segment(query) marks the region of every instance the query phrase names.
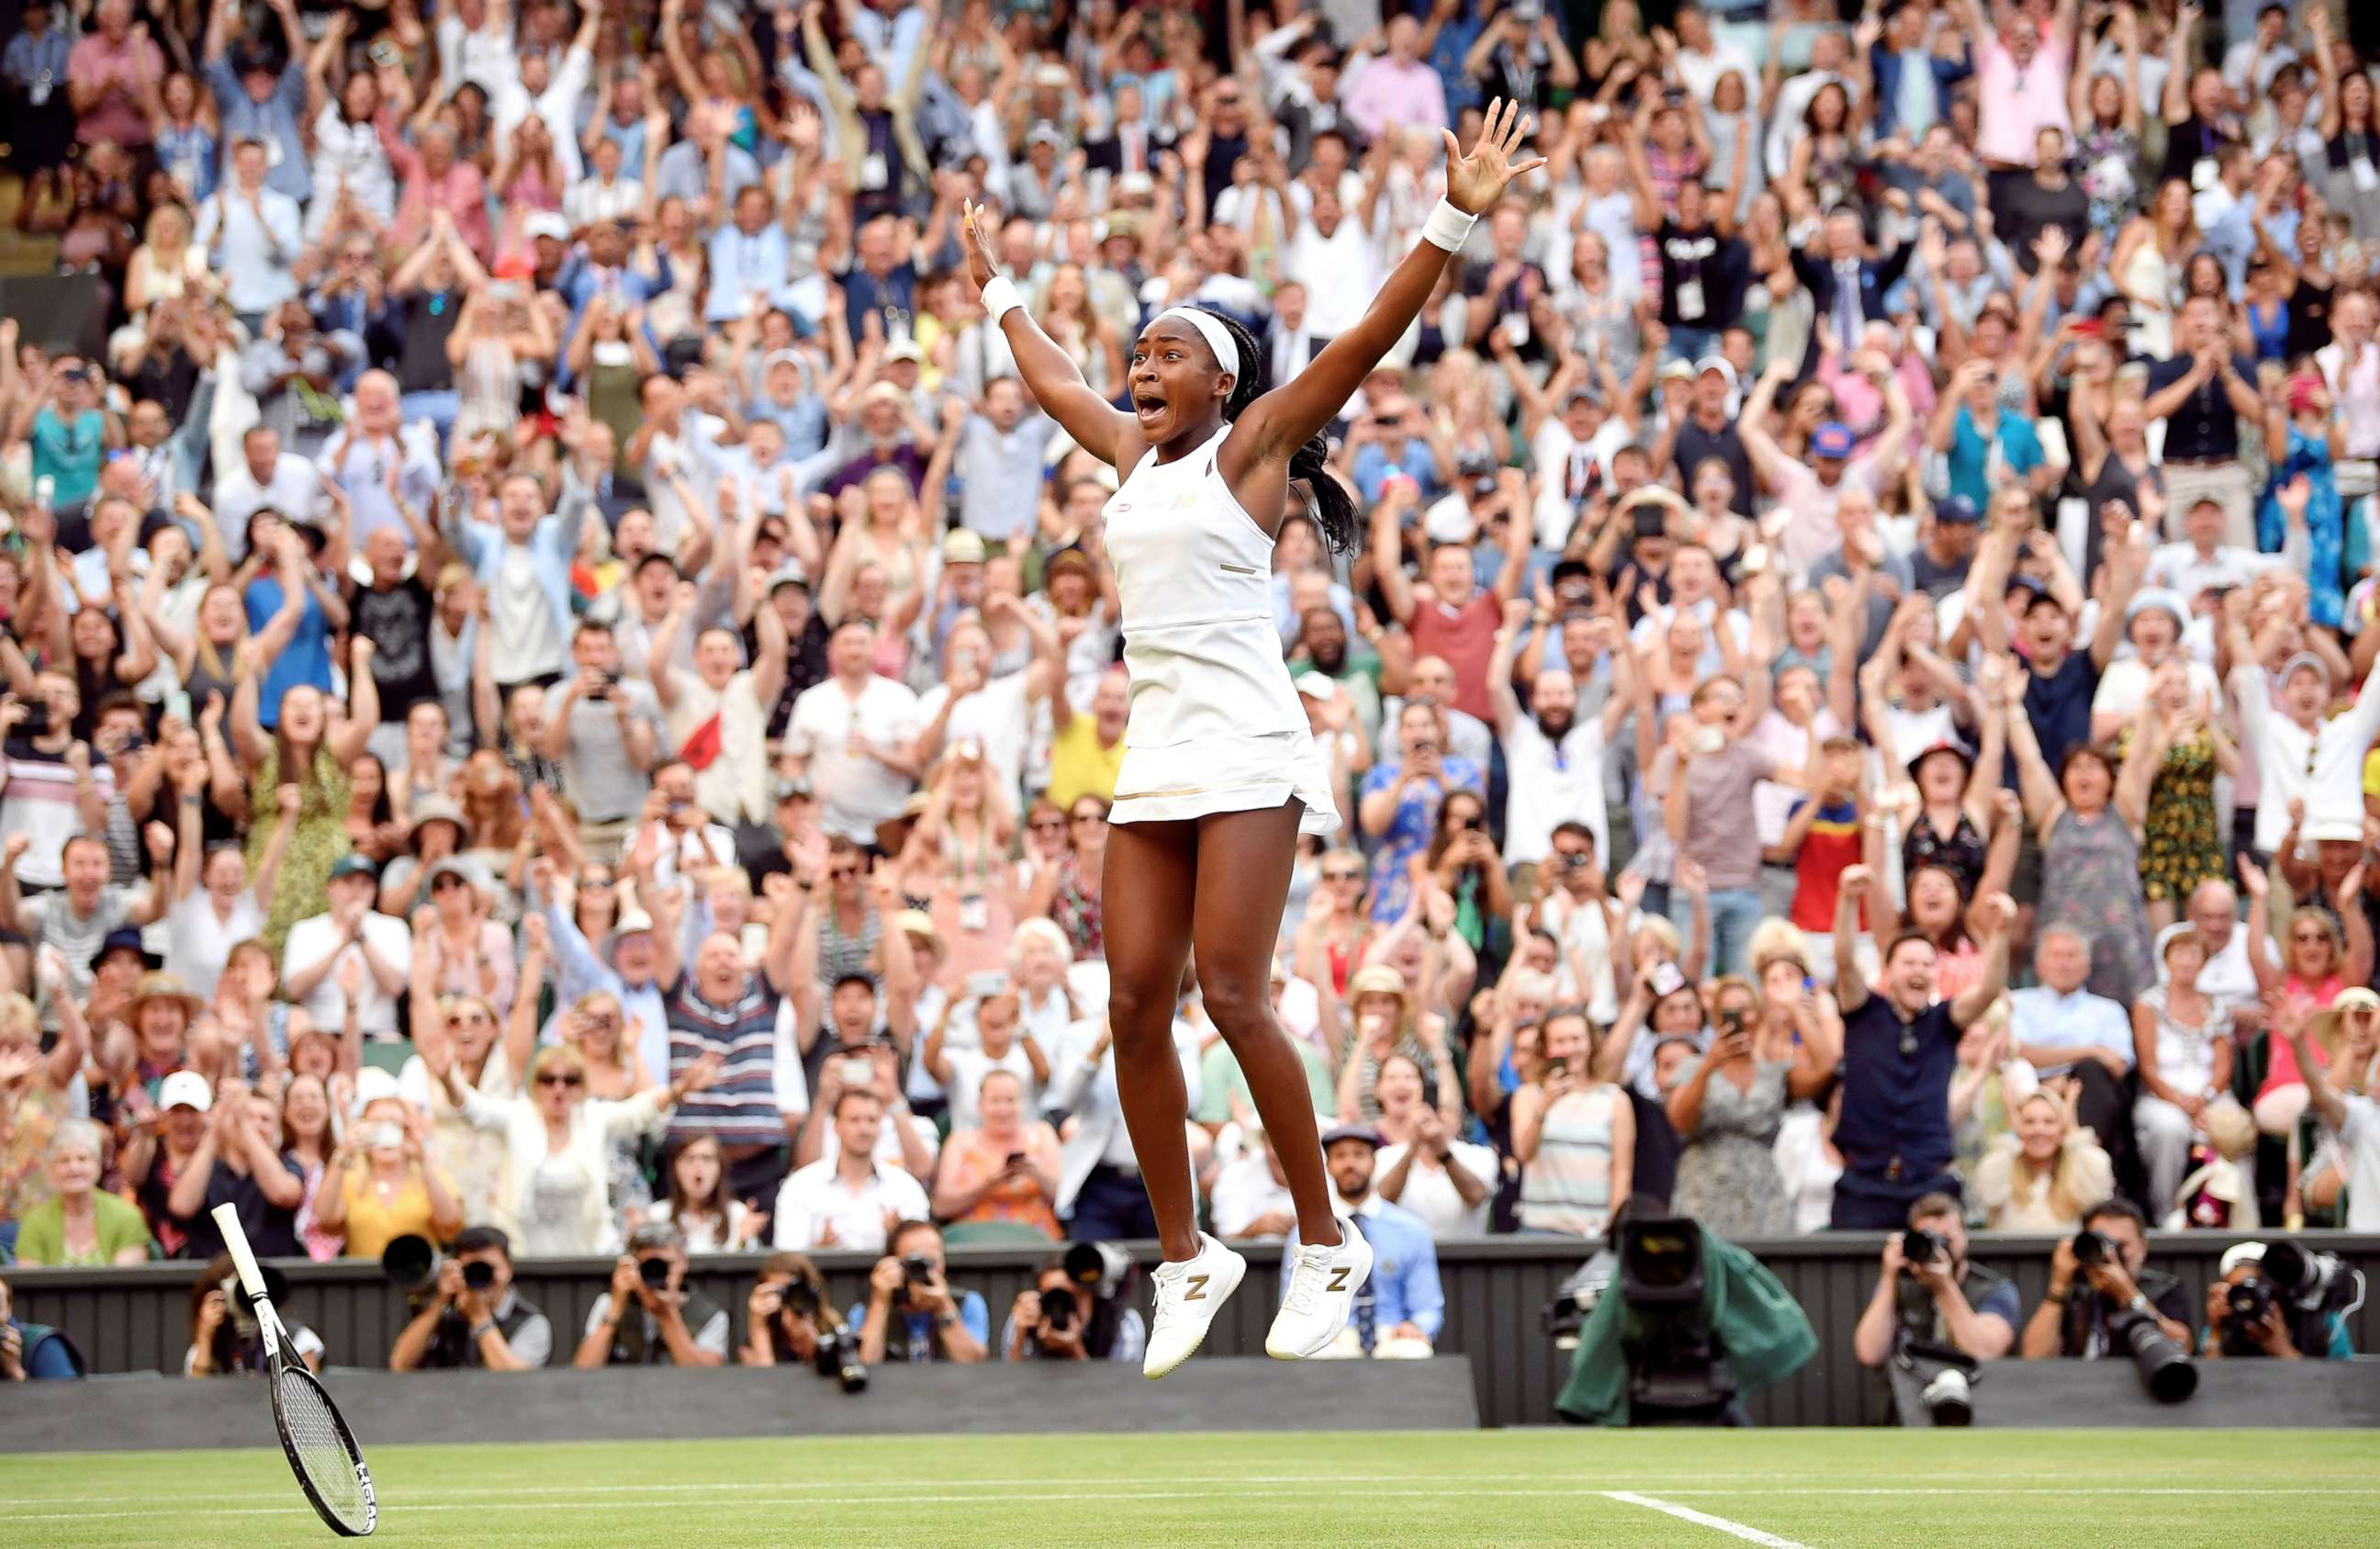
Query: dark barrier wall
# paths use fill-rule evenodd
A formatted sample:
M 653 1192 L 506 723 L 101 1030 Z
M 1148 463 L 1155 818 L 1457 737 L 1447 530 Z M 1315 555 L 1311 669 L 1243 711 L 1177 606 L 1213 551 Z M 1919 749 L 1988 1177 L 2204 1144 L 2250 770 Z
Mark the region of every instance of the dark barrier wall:
M 1571 1245 L 1544 1238 L 1503 1238 L 1440 1245 L 1440 1265 L 1449 1307 L 1439 1351 L 1471 1358 L 1482 1422 L 1495 1426 L 1550 1422 L 1552 1398 L 1567 1370 L 1542 1330 L 1542 1310 L 1583 1256 Z M 1750 1404 L 1758 1423 L 1803 1426 L 1875 1423 L 1879 1394 L 1851 1354 L 1852 1330 L 1875 1287 L 1882 1237 L 1848 1233 L 1748 1243 L 1805 1308 L 1821 1339 L 1820 1354 L 1791 1380 Z M 79 1341 L 96 1372 L 179 1371 L 187 1344 L 194 1266 L 178 1264 L 90 1271 L 6 1270 L 20 1320 L 62 1325 Z M 379 1366 L 407 1315 L 406 1303 L 370 1263 L 285 1264 L 295 1287 L 287 1313 L 321 1333 L 334 1365 Z M 556 1364 L 565 1364 L 612 1271 L 612 1260 L 573 1259 L 524 1262 L 516 1283 L 556 1324 Z M 1278 1296 L 1278 1246 L 1248 1246 L 1251 1276 L 1209 1335 L 1208 1350 L 1228 1355 L 1258 1355 Z M 965 1249 L 951 1253 L 953 1282 L 986 1297 L 996 1338 L 1016 1293 L 1027 1285 L 1043 1254 L 1035 1250 Z M 2198 1305 L 2233 1235 L 2190 1233 L 2155 1237 L 2149 1262 L 2182 1278 Z M 2052 1239 L 2008 1238 L 1978 1240 L 1974 1260 L 2016 1279 L 2029 1315 L 2046 1284 Z M 747 1294 L 759 1255 L 698 1259 L 692 1280 L 734 1312 L 740 1342 Z M 2299 1240 L 2339 1253 L 2380 1284 L 2380 1237 L 2308 1232 Z M 828 1253 L 818 1257 L 841 1307 L 861 1299 L 871 1257 Z M 2367 1304 L 2350 1318 L 2357 1350 L 2380 1352 L 2380 1312 Z

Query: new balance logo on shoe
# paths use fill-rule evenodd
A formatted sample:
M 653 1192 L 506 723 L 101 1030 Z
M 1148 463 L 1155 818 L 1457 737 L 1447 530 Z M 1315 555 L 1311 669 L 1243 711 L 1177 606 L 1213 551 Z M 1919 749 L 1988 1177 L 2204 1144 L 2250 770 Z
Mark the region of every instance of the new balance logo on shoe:
M 1347 1289 L 1347 1283 L 1351 1271 L 1350 1266 L 1341 1266 L 1334 1270 L 1328 1289 L 1330 1293 L 1337 1294 L 1344 1292 Z
M 1187 1277 L 1186 1287 L 1184 1301 L 1196 1301 L 1204 1300 L 1206 1296 L 1205 1289 L 1210 1277 L 1205 1274 Z

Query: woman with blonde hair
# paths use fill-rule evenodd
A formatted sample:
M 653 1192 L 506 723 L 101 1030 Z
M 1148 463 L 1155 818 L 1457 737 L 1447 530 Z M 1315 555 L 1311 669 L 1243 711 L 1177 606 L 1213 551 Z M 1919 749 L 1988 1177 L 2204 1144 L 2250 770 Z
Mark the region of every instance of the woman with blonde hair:
M 54 1047 L 42 1051 L 41 1022 L 32 999 L 19 994 L 0 995 L 0 1220 L 21 1219 L 30 1208 L 50 1197 L 53 1186 L 40 1165 L 58 1128 L 70 1117 L 68 1091 L 81 1069 L 90 1040 L 81 1010 L 67 988 L 63 962 L 54 949 L 43 947 L 37 957 L 36 973 L 58 1014 L 61 1033 Z
M 384 1088 L 382 1095 L 369 1097 L 332 1156 L 313 1201 L 315 1224 L 323 1233 L 345 1233 L 346 1257 L 377 1259 L 395 1238 L 414 1234 L 438 1242 L 450 1239 L 465 1226 L 465 1211 L 452 1181 L 430 1158 L 431 1128 L 428 1114 Z
M 2016 1102 L 2011 1111 L 2012 1133 L 2000 1137 L 1977 1168 L 1972 1187 L 1989 1229 L 2069 1235 L 2079 1229 L 2084 1210 L 2109 1197 L 2113 1190 L 2113 1163 L 2089 1130 L 2075 1122 L 2070 1099 L 2043 1086 Z
M 619 1249 L 619 1216 L 610 1185 L 609 1150 L 623 1138 L 659 1132 L 669 1110 L 685 1096 L 708 1089 L 722 1067 L 717 1053 L 708 1053 L 675 1082 L 617 1103 L 587 1097 L 587 1062 L 577 1050 L 563 1044 L 544 1047 L 530 1062 L 527 1093 L 505 1099 L 491 1099 L 457 1080 L 454 1045 L 434 1035 L 420 1054 L 428 1070 L 474 1128 L 501 1138 L 504 1168 L 492 1219 L 524 1255 L 610 1254 Z
M 1014 917 L 1014 870 L 1006 862 L 1014 836 L 1015 816 L 1011 797 L 998 780 L 980 742 L 962 741 L 929 776 L 928 804 L 908 839 L 904 867 L 932 857 L 935 881 L 930 914 L 949 950 L 941 978 L 953 985 L 970 974 L 1002 970 Z
M 1093 391 L 1104 397 L 1113 395 L 1124 380 L 1123 350 L 1112 326 L 1093 306 L 1082 266 L 1066 261 L 1056 266 L 1046 282 L 1043 305 L 1038 320 L 1045 333 L 1068 355 Z
M 209 272 L 206 250 L 191 242 L 191 219 L 182 205 L 167 203 L 155 208 L 145 222 L 142 243 L 133 250 L 126 272 L 124 303 L 137 327 L 157 300 L 181 297 L 193 290 L 203 290 Z

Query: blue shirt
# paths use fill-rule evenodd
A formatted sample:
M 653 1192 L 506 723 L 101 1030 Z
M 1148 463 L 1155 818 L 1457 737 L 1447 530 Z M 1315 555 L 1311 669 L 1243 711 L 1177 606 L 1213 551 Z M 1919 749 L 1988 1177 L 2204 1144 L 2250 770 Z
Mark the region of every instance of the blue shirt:
M 896 1305 L 887 1330 L 885 1361 L 920 1362 L 934 1360 L 936 1320 L 932 1313 L 903 1311 Z M 990 1347 L 989 1307 L 979 1293 L 967 1289 L 958 1294 L 959 1323 L 981 1346 Z M 853 1303 L 846 1320 L 855 1331 L 865 1325 L 868 1305 L 863 1301 Z
M 30 1336 L 25 1324 L 11 1317 L 6 1325 L 18 1331 L 23 1343 L 21 1357 L 28 1380 L 71 1380 L 81 1375 L 68 1351 L 64 1337 L 43 1337 L 36 1344 Z
M 218 176 L 229 178 L 231 155 L 239 139 L 251 139 L 268 142 L 267 187 L 303 205 L 312 193 L 300 122 L 306 101 L 306 79 L 301 58 L 289 58 L 274 87 L 261 103 L 251 99 L 228 59 L 219 56 L 205 67 L 204 77 L 213 91 L 220 117 L 222 161 Z
M 305 588 L 303 611 L 288 644 L 273 660 L 258 692 L 258 720 L 267 731 L 277 727 L 282 698 L 290 687 L 308 684 L 328 694 L 333 686 L 327 620 L 311 587 Z M 261 631 L 280 611 L 285 597 L 278 575 L 267 573 L 251 579 L 244 594 L 250 631 Z
M 1994 482 L 2011 474 L 2022 478 L 2045 461 L 2040 442 L 2031 422 L 2001 410 L 1993 435 L 1985 436 L 1975 424 L 1968 407 L 1962 405 L 1958 408 L 1947 460 L 1951 493 L 1967 496 L 1980 510 L 1989 505 Z M 2006 468 L 1994 468 L 1991 454 L 1996 442 Z
M 1435 1344 L 1444 1324 L 1445 1303 L 1434 1243 L 1426 1225 L 1414 1213 L 1374 1197 L 1356 1210 L 1356 1228 L 1376 1252 L 1372 1273 L 1358 1290 L 1354 1318 L 1360 1335 L 1369 1332 L 1364 1342 L 1368 1354 L 1377 1336 L 1410 1322 Z M 1284 1295 L 1293 1266 L 1297 1238 L 1293 1229 L 1285 1244 L 1281 1272 Z
M 1845 1158 L 1845 1175 L 1896 1184 L 1923 1182 L 1947 1171 L 1954 1156 L 1947 1099 L 1960 1036 L 1947 1002 L 1937 1003 L 1906 1023 L 1886 996 L 1873 993 L 1845 1020 L 1842 1100 L 1835 1140 Z
M 68 421 L 60 418 L 54 408 L 44 407 L 35 415 L 30 432 L 31 468 L 33 478 L 51 478 L 55 481 L 51 502 L 53 510 L 89 500 L 94 490 L 104 456 L 105 418 L 98 409 L 87 409 Z
M 2126 1010 L 2115 1001 L 2081 989 L 2062 994 L 2046 986 L 2037 986 L 2011 992 L 2010 1033 L 2015 1043 L 2074 1050 L 2098 1045 L 2122 1053 L 2128 1068 L 2133 1061 L 2132 1028 Z M 2041 1071 L 2044 1075 L 2058 1073 L 2071 1067 L 2060 1066 Z

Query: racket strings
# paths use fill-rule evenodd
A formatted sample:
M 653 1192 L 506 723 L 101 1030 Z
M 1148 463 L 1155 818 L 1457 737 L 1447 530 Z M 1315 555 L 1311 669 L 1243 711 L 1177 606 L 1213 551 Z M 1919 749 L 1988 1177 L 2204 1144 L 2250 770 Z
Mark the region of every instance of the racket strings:
M 281 1383 L 283 1415 L 296 1456 L 308 1479 L 326 1507 L 342 1517 L 359 1523 L 370 1510 L 358 1472 L 338 1421 L 320 1389 L 312 1382 L 293 1374 Z

